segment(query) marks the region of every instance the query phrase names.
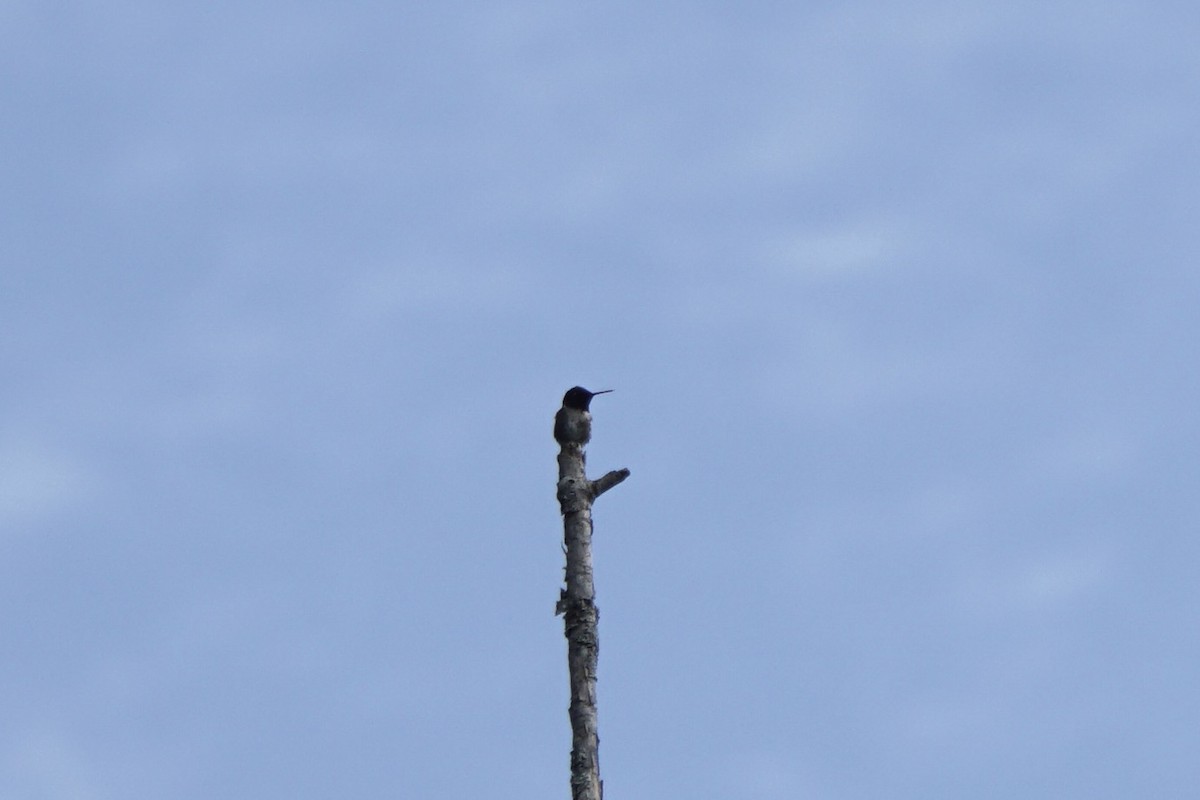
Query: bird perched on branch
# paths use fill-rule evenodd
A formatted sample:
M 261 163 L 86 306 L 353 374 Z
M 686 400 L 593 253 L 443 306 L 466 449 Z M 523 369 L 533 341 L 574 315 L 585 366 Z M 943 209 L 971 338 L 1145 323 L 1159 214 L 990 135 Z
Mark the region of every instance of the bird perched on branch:
M 563 399 L 562 407 L 555 416 L 554 437 L 561 445 L 570 443 L 582 445 L 590 441 L 591 431 L 591 418 L 589 407 L 593 396 L 614 391 L 608 390 L 592 392 L 580 386 L 576 386 L 567 391 Z

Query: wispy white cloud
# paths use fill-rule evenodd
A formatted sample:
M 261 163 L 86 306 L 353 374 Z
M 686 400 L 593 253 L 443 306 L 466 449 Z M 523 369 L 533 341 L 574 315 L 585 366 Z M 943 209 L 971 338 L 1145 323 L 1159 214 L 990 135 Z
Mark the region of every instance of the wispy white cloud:
M 987 557 L 966 558 L 961 553 L 957 559 L 955 585 L 949 586 L 950 602 L 967 613 L 985 618 L 1036 618 L 1051 621 L 1098 597 L 1115 586 L 1121 576 L 1113 545 L 1106 540 L 1098 539 L 1071 547 L 1061 543 L 1057 547 L 1049 546 L 1039 551 L 1026 548 L 1012 549 Z
M 779 235 L 765 249 L 761 260 L 767 268 L 783 277 L 818 278 L 863 277 L 875 271 L 893 269 L 900 267 L 904 254 L 906 237 L 900 225 L 894 222 L 857 220 L 843 225 L 820 229 L 810 229 Z
M 760 800 L 771 800 L 775 798 L 793 800 L 821 800 L 827 796 L 817 791 L 801 771 L 802 763 L 797 760 L 764 750 L 742 752 L 728 756 L 720 766 L 720 779 L 729 796 Z
M 1031 444 L 1031 451 L 1026 456 L 1025 474 L 1031 485 L 1044 485 L 1051 483 L 1061 486 L 1077 485 L 1082 482 L 1127 477 L 1140 461 L 1140 433 L 1137 420 L 1114 419 L 1105 424 L 1099 421 L 1067 427 Z
M 59 450 L 32 442 L 10 442 L 0 445 L 0 525 L 17 527 L 71 507 L 96 487 L 96 480 L 81 460 Z
M 371 320 L 395 314 L 465 313 L 490 309 L 512 311 L 521 306 L 533 295 L 527 275 L 511 265 L 497 264 L 487 266 L 446 263 L 443 258 L 417 258 L 385 268 L 363 270 L 350 280 L 342 298 L 352 319 Z
M 50 729 L 13 731 L 16 735 L 6 741 L 0 756 L 0 764 L 3 775 L 0 779 L 0 794 L 13 798 L 45 798 L 49 800 L 90 800 L 101 797 L 95 776 L 89 766 L 87 756 L 73 740 L 62 731 Z

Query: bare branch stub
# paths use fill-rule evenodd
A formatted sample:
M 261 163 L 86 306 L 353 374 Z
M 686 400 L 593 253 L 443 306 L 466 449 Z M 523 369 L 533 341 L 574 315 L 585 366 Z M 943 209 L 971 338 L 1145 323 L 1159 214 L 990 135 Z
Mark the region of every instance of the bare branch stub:
M 611 471 L 607 473 L 598 480 L 591 482 L 590 487 L 593 498 L 598 497 L 605 492 L 619 484 L 630 476 L 630 471 L 624 467 L 623 469 Z

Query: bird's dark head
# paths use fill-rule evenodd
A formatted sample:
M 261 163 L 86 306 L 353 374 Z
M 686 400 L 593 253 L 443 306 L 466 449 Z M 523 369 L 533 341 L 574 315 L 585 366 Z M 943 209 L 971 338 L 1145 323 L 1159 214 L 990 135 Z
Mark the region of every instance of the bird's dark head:
M 587 411 L 594 396 L 605 393 L 608 393 L 614 390 L 605 390 L 592 392 L 580 386 L 576 386 L 567 391 L 563 399 L 563 407 Z

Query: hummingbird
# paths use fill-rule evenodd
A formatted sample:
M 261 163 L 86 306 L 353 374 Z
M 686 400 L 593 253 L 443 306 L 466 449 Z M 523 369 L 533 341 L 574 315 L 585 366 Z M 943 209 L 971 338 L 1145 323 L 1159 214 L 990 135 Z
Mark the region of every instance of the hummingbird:
M 606 390 L 593 392 L 576 385 L 565 393 L 561 409 L 555 414 L 554 437 L 560 444 L 572 443 L 582 445 L 590 441 L 591 431 L 591 417 L 589 406 L 593 396 L 614 391 Z

